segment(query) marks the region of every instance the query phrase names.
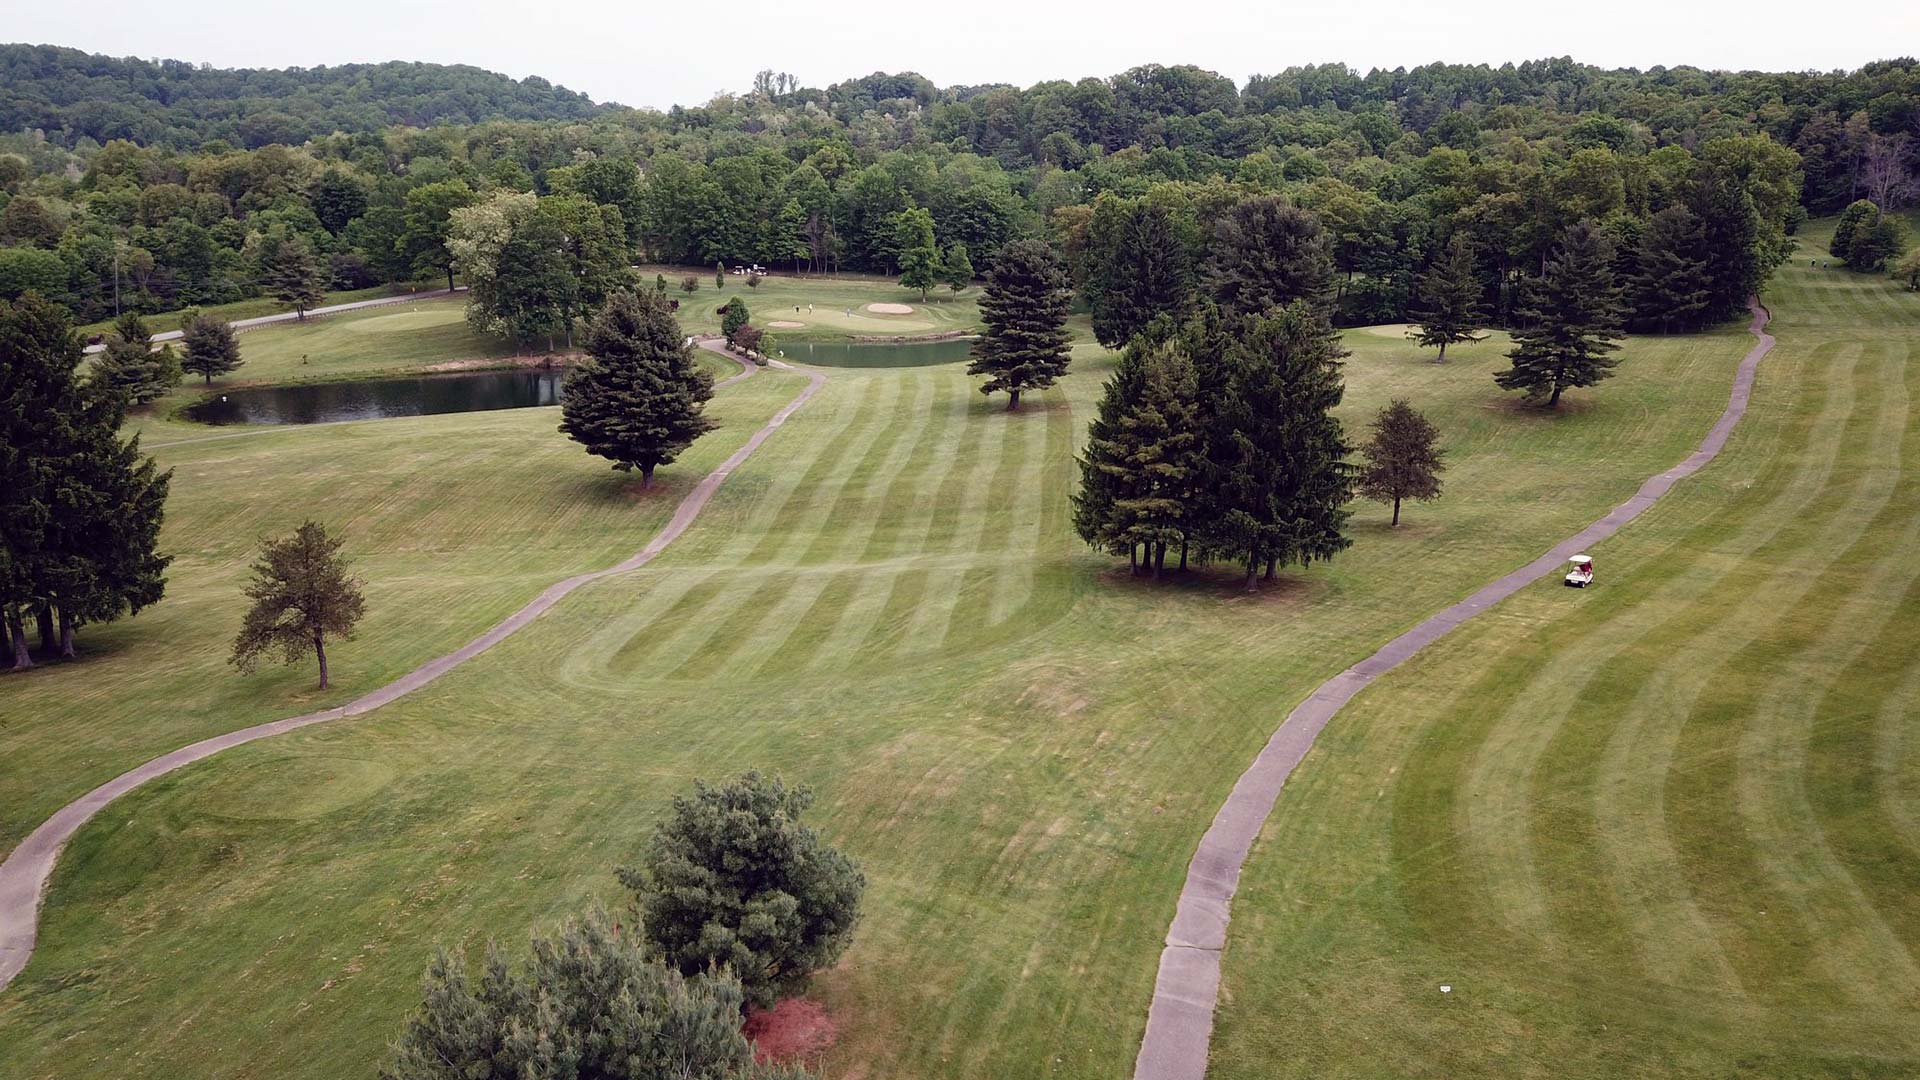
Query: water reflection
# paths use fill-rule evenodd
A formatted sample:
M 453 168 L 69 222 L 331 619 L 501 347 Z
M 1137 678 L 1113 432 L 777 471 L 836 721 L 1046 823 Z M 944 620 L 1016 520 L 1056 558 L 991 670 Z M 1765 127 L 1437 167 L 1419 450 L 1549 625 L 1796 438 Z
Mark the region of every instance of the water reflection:
M 562 372 L 558 370 L 515 370 L 460 373 L 418 377 L 234 389 L 201 401 L 183 411 L 188 419 L 213 424 L 305 424 L 557 405 Z

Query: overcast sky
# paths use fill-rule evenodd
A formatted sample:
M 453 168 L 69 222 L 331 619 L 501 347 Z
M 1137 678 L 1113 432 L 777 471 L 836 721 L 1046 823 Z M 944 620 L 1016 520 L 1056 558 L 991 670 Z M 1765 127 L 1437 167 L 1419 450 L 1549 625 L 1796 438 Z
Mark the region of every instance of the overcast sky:
M 461 3 L 352 0 L 282 5 L 258 0 L 0 0 L 0 39 L 64 45 L 117 56 L 168 57 L 229 67 L 285 67 L 399 59 L 471 64 L 518 77 L 536 74 L 601 100 L 656 107 L 703 102 L 720 90 L 744 90 L 761 67 L 791 72 L 813 87 L 877 71 L 917 71 L 943 86 L 1108 75 L 1145 62 L 1197 64 L 1236 80 L 1298 64 L 1342 61 L 1362 71 L 1439 61 L 1495 63 L 1563 55 L 1605 66 L 1691 65 L 1729 69 L 1827 70 L 1920 51 L 1920 0 L 1862 0 L 1844 5 L 1718 0 L 1610 0 L 1576 3 L 1535 0 L 1243 0 L 1059 2 L 1044 0 L 890 4 L 781 0 L 694 2 L 467 0 Z

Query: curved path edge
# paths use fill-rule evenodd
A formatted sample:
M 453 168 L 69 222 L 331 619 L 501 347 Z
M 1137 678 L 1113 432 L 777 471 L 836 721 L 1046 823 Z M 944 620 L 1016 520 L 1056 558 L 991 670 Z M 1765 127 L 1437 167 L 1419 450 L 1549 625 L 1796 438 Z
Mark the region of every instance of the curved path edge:
M 1698 471 L 1717 456 L 1747 409 L 1758 364 L 1776 342 L 1764 329 L 1771 315 L 1756 298 L 1749 299 L 1750 331 L 1758 340 L 1738 366 L 1726 408 L 1695 451 L 1676 466 L 1646 480 L 1631 498 L 1546 553 L 1414 625 L 1365 659 L 1323 682 L 1285 718 L 1251 766 L 1242 774 L 1195 850 L 1162 951 L 1146 1028 L 1134 1071 L 1134 1080 L 1203 1080 L 1207 1070 L 1213 1017 L 1221 979 L 1221 951 L 1225 945 L 1232 899 L 1245 861 L 1287 779 L 1332 717 L 1366 686 L 1465 621 L 1560 568 L 1573 555 L 1609 537 L 1653 505 L 1679 481 Z
M 569 577 L 550 586 L 523 607 L 455 651 L 424 663 L 401 677 L 338 707 L 249 727 L 199 741 L 142 764 L 101 785 L 60 809 L 31 833 L 0 864 L 0 990 L 25 968 L 35 946 L 39 903 L 62 847 L 86 822 L 115 799 L 151 780 L 226 749 L 298 729 L 372 711 L 428 684 L 454 668 L 488 650 L 547 611 L 572 591 L 593 581 L 638 569 L 652 560 L 690 526 L 726 478 L 819 390 L 826 380 L 824 374 L 807 369 L 808 385 L 682 499 L 668 523 L 638 552 L 614 566 Z M 716 384 L 716 389 L 749 378 L 755 369 L 710 339 L 699 339 L 699 346 L 740 363 L 743 371 Z M 778 361 L 768 361 L 772 366 L 800 371 Z

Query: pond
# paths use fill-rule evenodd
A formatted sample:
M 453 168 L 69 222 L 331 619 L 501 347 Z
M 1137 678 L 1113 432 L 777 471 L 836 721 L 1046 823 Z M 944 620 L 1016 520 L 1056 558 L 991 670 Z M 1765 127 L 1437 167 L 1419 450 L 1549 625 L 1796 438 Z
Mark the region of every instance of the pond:
M 522 369 L 290 385 L 246 387 L 215 393 L 183 409 L 184 418 L 210 424 L 308 424 L 558 405 L 562 370 Z M 903 343 L 794 343 L 781 346 L 787 360 L 802 364 L 862 368 L 929 366 L 966 360 L 971 342 L 963 339 Z
M 213 424 L 307 424 L 557 405 L 561 370 L 512 370 L 460 373 L 415 377 L 240 388 L 216 394 L 184 409 L 187 419 Z

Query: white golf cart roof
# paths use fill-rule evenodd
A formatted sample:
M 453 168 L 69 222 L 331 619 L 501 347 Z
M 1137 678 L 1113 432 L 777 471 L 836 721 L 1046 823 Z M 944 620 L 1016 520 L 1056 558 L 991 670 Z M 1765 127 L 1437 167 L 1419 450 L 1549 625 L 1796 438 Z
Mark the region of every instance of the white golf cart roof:
M 1583 554 L 1579 554 L 1571 557 L 1569 561 L 1575 564 L 1584 564 L 1592 562 L 1591 556 Z

